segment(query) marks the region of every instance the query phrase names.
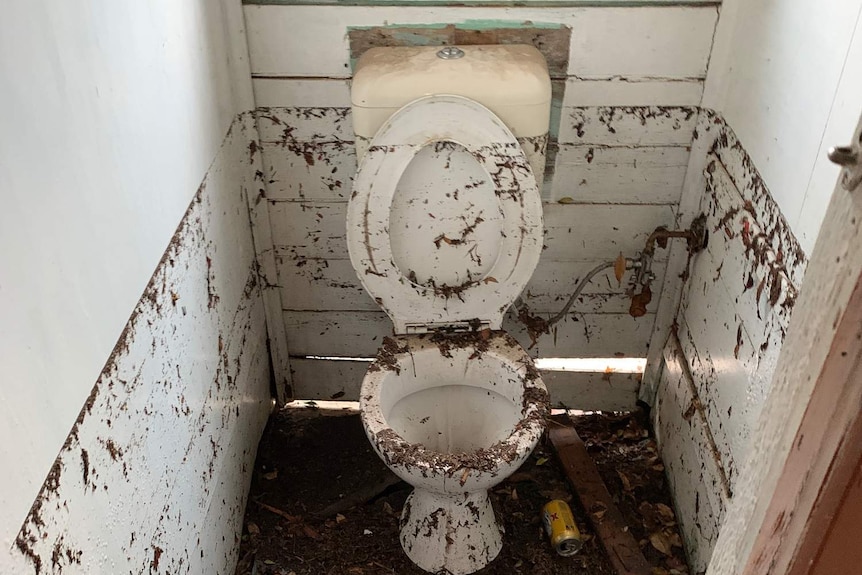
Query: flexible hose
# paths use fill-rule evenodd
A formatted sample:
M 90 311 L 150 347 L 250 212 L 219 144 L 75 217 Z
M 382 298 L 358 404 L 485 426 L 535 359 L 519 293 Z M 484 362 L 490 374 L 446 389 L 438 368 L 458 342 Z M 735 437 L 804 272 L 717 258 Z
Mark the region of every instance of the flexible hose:
M 554 325 L 563 319 L 569 311 L 578 297 L 586 286 L 592 279 L 597 274 L 604 270 L 615 266 L 615 260 L 609 262 L 605 262 L 597 266 L 587 273 L 577 286 L 565 305 L 560 312 L 547 321 L 546 325 L 546 329 L 550 329 Z M 522 309 L 525 305 L 519 297 L 515 302 L 515 306 L 518 310 Z
M 614 267 L 615 261 L 611 261 L 600 264 L 587 273 L 577 286 L 562 310 L 548 321 L 548 328 L 562 320 L 567 314 L 582 291 L 595 275 L 606 269 Z

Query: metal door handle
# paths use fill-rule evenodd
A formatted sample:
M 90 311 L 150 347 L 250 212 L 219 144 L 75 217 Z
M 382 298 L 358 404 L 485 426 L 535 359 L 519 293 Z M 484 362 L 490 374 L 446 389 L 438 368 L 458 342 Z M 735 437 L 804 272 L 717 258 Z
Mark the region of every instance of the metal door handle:
M 828 151 L 828 156 L 831 161 L 836 164 L 845 167 L 855 165 L 858 161 L 858 155 L 851 146 L 838 146 L 836 147 L 831 147 Z
M 853 190 L 862 183 L 862 154 L 860 154 L 860 144 L 850 146 L 838 146 L 829 148 L 827 155 L 830 161 L 842 167 L 840 182 L 843 188 L 849 191 Z

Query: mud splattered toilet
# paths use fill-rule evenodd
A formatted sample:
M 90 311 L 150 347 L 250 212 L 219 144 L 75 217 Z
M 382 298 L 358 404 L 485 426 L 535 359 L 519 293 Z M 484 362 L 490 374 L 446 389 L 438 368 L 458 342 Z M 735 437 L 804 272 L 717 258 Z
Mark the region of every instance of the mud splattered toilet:
M 360 160 L 348 208 L 347 239 L 351 262 L 366 290 L 392 319 L 395 335 L 385 340 L 362 383 L 360 403 L 363 425 L 377 453 L 395 473 L 415 488 L 402 511 L 400 541 L 409 558 L 427 572 L 460 575 L 477 571 L 494 559 L 502 548 L 502 528 L 497 522 L 486 491 L 513 473 L 531 453 L 543 431 L 548 407 L 548 393 L 527 352 L 501 328 L 504 315 L 531 277 L 542 251 L 542 205 L 539 191 L 549 124 L 551 93 L 547 65 L 535 47 L 519 46 L 372 48 L 358 60 L 352 87 L 353 117 Z

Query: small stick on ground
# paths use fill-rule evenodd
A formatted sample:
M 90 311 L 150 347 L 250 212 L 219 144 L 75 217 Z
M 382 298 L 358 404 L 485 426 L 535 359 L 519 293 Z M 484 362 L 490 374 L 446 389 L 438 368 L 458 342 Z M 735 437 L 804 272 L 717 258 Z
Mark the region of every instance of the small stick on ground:
M 332 516 L 367 502 L 375 498 L 389 488 L 402 482 L 400 478 L 393 474 L 390 474 L 380 481 L 363 489 L 354 492 L 328 506 L 313 515 L 324 518 Z
M 282 510 L 277 508 L 258 501 L 254 501 L 257 505 L 264 509 L 280 516 L 290 521 L 296 521 L 297 517 L 291 515 Z
M 651 569 L 638 544 L 630 532 L 621 513 L 614 503 L 599 473 L 582 440 L 570 425 L 549 428 L 549 435 L 568 478 L 575 490 L 581 503 L 613 566 L 620 575 L 650 575 Z

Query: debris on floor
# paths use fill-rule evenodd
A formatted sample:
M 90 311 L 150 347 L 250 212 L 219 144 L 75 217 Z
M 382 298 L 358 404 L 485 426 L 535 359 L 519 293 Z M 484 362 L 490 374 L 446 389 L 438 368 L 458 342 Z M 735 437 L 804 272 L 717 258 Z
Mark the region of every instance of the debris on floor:
M 236 575 L 424 575 L 402 552 L 398 536 L 398 515 L 411 488 L 394 476 L 373 451 L 363 431 L 359 414 L 304 409 L 280 411 L 271 418 L 258 452 L 247 508 Z M 523 468 L 491 491 L 492 502 L 506 531 L 502 553 L 477 575 L 528 574 L 534 575 L 617 574 L 571 487 L 549 441 L 543 440 Z M 688 573 L 657 447 L 649 434 L 643 413 L 628 415 L 593 415 L 574 418 L 575 426 L 623 518 L 656 575 L 683 575 Z M 542 507 L 553 498 L 569 502 L 583 540 L 583 548 L 571 558 L 557 555 L 544 532 L 541 520 Z
M 548 433 L 549 438 L 583 509 L 587 512 L 591 525 L 594 529 L 610 561 L 620 575 L 651 575 L 651 568 L 603 480 L 594 461 L 587 451 L 585 444 L 567 418 L 552 420 Z

